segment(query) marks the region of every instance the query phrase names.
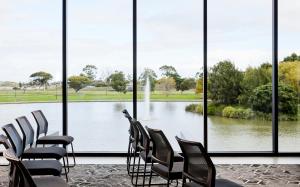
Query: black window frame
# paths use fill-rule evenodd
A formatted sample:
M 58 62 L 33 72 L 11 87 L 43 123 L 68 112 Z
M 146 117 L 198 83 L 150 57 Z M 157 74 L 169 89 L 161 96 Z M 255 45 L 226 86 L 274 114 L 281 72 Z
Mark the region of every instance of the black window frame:
M 264 152 L 210 152 L 210 156 L 236 156 L 240 157 L 245 156 L 295 156 L 300 156 L 300 152 L 279 152 L 278 149 L 278 77 L 278 0 L 272 0 L 272 71 L 272 87 L 273 85 L 272 93 L 272 151 Z M 67 12 L 67 0 L 62 0 L 62 102 L 63 122 L 62 127 L 63 131 L 63 135 L 68 135 L 68 100 L 67 69 L 68 65 L 67 60 L 68 41 L 67 28 L 67 23 L 68 19 Z M 208 4 L 207 0 L 203 0 L 203 69 L 204 79 L 203 84 L 204 92 L 203 97 L 204 101 L 203 105 L 204 109 L 203 117 L 204 131 L 204 146 L 207 150 L 208 143 L 207 114 L 207 77 L 208 73 L 207 66 L 207 55 L 208 51 L 207 47 L 208 43 L 207 36 L 207 14 L 208 16 L 207 8 Z M 132 100 L 133 108 L 133 116 L 137 118 L 137 90 L 136 86 L 137 80 L 137 67 L 138 63 L 137 58 L 137 0 L 132 0 L 132 5 L 133 9 L 132 16 L 132 30 L 133 64 L 133 96 Z M 113 157 L 127 156 L 125 152 L 76 152 L 76 156 Z

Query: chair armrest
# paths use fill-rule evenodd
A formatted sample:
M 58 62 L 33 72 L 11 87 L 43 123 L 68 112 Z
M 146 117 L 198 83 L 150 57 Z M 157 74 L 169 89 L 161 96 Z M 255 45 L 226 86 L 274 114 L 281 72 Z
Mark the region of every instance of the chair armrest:
M 169 165 L 165 162 L 160 160 L 154 156 L 152 155 L 151 157 L 154 162 L 161 164 L 165 166 L 167 166 Z

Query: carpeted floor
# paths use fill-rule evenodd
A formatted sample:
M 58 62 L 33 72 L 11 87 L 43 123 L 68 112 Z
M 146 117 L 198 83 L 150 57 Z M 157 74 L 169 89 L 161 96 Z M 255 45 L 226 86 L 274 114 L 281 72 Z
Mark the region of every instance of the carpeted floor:
M 230 180 L 242 185 L 243 186 L 269 186 L 271 187 L 300 186 L 300 165 L 255 165 L 216 165 L 217 173 L 217 178 L 221 178 Z M 130 178 L 127 174 L 125 165 L 79 165 L 72 169 L 69 175 L 70 179 L 69 184 L 72 186 L 82 186 L 121 187 L 132 186 L 130 182 Z M 0 186 L 8 186 L 7 179 L 8 167 L 2 166 L 0 169 Z M 175 182 L 173 186 L 176 186 Z

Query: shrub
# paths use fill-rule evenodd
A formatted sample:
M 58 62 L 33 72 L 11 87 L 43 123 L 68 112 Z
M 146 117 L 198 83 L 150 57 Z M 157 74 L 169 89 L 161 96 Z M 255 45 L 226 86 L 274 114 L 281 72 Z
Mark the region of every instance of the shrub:
M 201 114 L 203 114 L 203 106 L 200 104 L 198 104 L 195 109 L 195 112 Z
M 187 105 L 185 108 L 185 111 L 191 112 L 195 112 L 196 110 L 197 104 L 189 104 L 191 105 Z
M 260 86 L 255 89 L 254 88 L 253 94 L 249 99 L 251 106 L 254 111 L 266 113 L 272 113 L 272 84 L 270 83 L 265 85 Z M 279 105 L 279 109 L 280 113 L 284 114 L 293 115 L 297 115 L 297 102 L 298 104 L 297 92 L 290 86 L 286 84 L 281 83 L 278 85 Z
M 244 119 L 250 119 L 255 117 L 254 113 L 251 109 L 235 108 L 231 106 L 227 106 L 229 107 L 225 107 L 222 112 L 222 116 L 225 117 L 231 118 Z
M 208 112 L 207 110 L 208 115 L 213 115 L 222 116 L 222 113 L 223 109 L 227 106 L 223 105 L 214 103 L 209 103 L 208 106 Z

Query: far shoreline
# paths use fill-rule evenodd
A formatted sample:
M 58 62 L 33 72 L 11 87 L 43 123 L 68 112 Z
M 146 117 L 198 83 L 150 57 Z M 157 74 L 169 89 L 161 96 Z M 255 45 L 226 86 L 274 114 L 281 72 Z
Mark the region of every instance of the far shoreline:
M 53 103 L 62 103 L 62 101 L 27 101 L 29 102 L 25 101 L 27 102 L 0 102 L 0 106 L 2 103 L 3 105 L 13 104 L 36 104 Z M 133 100 L 69 100 L 68 103 L 75 103 L 92 102 L 133 102 Z M 160 100 L 156 99 L 151 101 L 152 102 L 200 102 L 204 101 L 202 99 L 198 100 Z M 145 102 L 142 100 L 137 100 L 137 102 Z

